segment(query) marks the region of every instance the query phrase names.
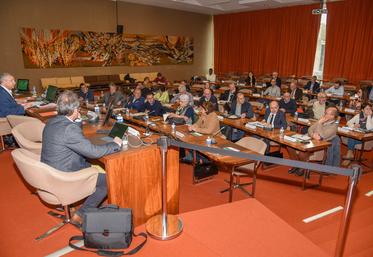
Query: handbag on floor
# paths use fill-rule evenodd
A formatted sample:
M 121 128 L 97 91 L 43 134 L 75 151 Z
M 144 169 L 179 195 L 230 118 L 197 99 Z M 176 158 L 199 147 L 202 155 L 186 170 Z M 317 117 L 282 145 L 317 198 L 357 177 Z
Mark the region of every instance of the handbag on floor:
M 194 179 L 199 180 L 203 180 L 203 179 L 211 177 L 218 174 L 218 167 L 213 163 L 203 163 L 201 164 L 199 163 L 195 165 L 194 170 Z
M 93 252 L 101 256 L 114 256 L 131 255 L 136 253 L 143 247 L 147 240 L 147 236 L 146 233 L 140 233 L 137 235 L 133 233 L 132 210 L 127 208 L 120 208 L 115 205 L 109 205 L 98 208 L 89 208 L 84 214 L 82 228 L 83 236 L 74 236 L 69 239 L 69 246 L 74 249 Z M 144 241 L 139 245 L 130 251 L 126 253 L 123 251 L 111 251 L 106 249 L 119 249 L 128 248 L 132 241 L 132 236 L 139 236 L 144 237 Z M 77 246 L 71 242 L 77 240 L 84 240 L 84 245 L 86 248 L 82 248 Z M 99 249 L 97 250 L 86 249 L 90 248 Z

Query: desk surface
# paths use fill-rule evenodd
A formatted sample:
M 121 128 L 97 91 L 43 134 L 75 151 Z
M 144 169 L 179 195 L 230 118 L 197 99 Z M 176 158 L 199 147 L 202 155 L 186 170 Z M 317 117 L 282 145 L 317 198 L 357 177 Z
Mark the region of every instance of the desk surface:
M 218 206 L 182 214 L 180 216 L 184 224 L 184 231 L 178 238 L 164 242 L 150 239 L 141 251 L 137 253 L 137 256 L 170 257 L 178 256 L 179 257 L 200 256 L 209 257 L 244 257 L 248 256 L 263 257 L 297 257 L 301 256 L 314 257 L 326 257 L 327 255 L 313 243 L 281 219 L 255 199 L 249 199 Z M 141 227 L 136 229 L 136 232 L 145 230 Z M 140 241 L 137 239 L 133 243 L 134 246 Z M 79 256 L 75 253 L 70 256 Z

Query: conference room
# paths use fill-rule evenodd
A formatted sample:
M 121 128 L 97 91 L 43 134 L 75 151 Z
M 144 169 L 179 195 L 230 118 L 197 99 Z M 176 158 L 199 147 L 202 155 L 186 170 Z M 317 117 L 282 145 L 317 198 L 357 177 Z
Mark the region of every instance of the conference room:
M 66 0 L 2 0 L 0 6 L 0 15 L 3 21 L 1 46 L 0 83 L 0 164 L 2 219 L 1 256 L 119 256 L 127 254 L 141 256 L 276 256 L 297 257 L 302 256 L 373 257 L 373 106 L 373 18 L 373 1 L 367 0 Z

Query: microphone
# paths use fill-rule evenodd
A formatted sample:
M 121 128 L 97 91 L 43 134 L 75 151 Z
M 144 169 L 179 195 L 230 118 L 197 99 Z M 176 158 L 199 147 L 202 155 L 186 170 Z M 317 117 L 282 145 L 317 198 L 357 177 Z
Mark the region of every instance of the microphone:
M 216 144 L 216 141 L 214 137 L 215 136 L 219 133 L 224 129 L 227 127 L 225 126 L 222 127 L 216 132 L 211 136 L 211 144 Z

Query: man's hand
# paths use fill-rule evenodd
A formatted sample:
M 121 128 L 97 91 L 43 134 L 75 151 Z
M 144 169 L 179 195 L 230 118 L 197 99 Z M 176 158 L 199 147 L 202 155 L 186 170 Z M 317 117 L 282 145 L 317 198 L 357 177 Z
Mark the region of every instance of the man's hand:
M 189 125 L 188 128 L 188 129 L 190 132 L 193 131 L 193 126 Z
M 242 113 L 241 116 L 241 118 L 246 118 L 246 113 Z
M 318 122 L 321 124 L 322 124 L 328 121 L 329 120 L 325 117 L 327 116 L 322 116 L 319 120 Z
M 317 140 L 321 140 L 321 135 L 320 137 L 319 133 L 315 133 L 317 132 L 313 133 L 312 138 Z
M 34 103 L 31 102 L 23 104 L 23 107 L 25 110 L 32 107 L 34 105 L 32 104 Z
M 283 108 L 280 108 L 281 111 L 285 113 L 287 111 Z
M 121 147 L 123 142 L 121 141 L 123 140 L 118 137 L 116 137 L 113 139 L 113 143 L 114 142 L 117 144 L 119 144 L 117 145 Z
M 360 128 L 360 124 L 354 124 L 354 128 Z

